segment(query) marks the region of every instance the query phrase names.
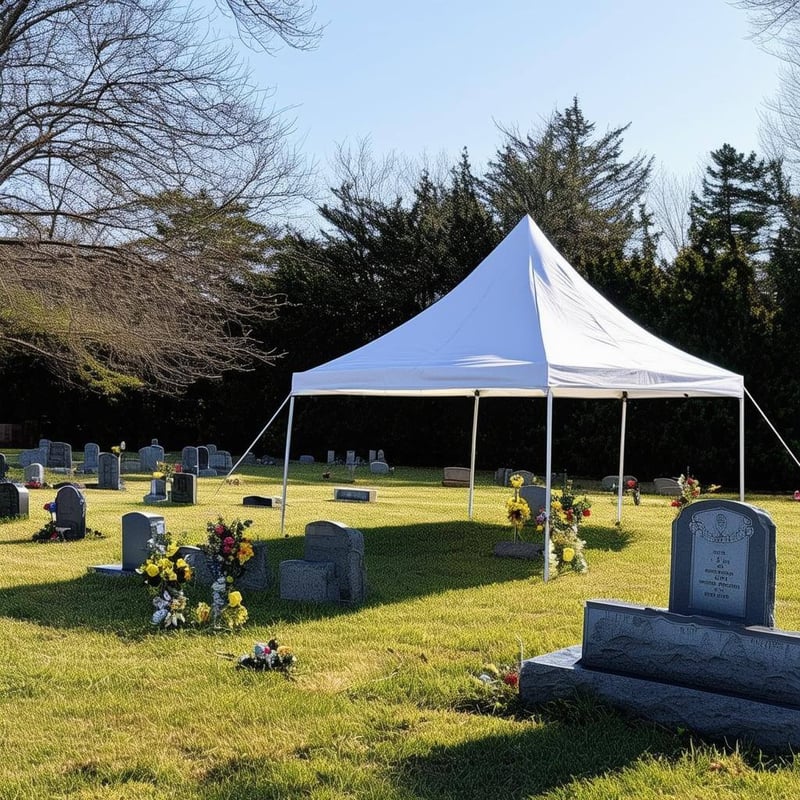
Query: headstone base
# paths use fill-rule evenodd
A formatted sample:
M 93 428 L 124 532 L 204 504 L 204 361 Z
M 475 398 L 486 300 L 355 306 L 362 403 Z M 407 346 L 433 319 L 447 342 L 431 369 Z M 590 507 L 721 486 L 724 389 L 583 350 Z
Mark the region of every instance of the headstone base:
M 529 559 L 530 560 L 542 557 L 543 549 L 543 545 L 526 542 L 503 541 L 496 544 L 492 553 L 497 557 L 506 558 Z
M 87 567 L 91 571 L 100 574 L 118 577 L 128 577 L 137 575 L 137 573 L 133 570 L 124 569 L 121 564 L 108 564 L 104 565 L 98 565 Z
M 150 505 L 155 505 L 167 502 L 168 499 L 167 496 L 162 495 L 158 495 L 148 494 L 143 497 L 143 503 Z
M 751 743 L 760 748 L 773 751 L 796 750 L 800 745 L 800 709 L 776 703 L 767 703 L 730 695 L 586 668 L 580 662 L 582 649 L 579 644 L 571 647 L 524 661 L 520 672 L 519 689 L 522 702 L 527 708 L 535 708 L 555 700 L 567 699 L 581 692 L 586 692 L 635 717 L 648 719 L 673 728 L 686 728 L 712 738 L 730 742 L 734 739 Z

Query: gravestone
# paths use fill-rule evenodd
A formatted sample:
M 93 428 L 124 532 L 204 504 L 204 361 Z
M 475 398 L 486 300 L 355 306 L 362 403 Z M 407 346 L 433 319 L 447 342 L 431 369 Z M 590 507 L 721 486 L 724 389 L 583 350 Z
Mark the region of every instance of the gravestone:
M 315 603 L 336 602 L 340 601 L 340 591 L 334 563 L 330 562 L 314 562 L 298 559 L 280 561 L 279 570 L 279 589 L 280 599 Z
M 720 500 L 705 502 L 711 505 L 691 504 L 675 519 L 673 531 L 669 610 L 681 614 L 699 614 L 734 620 L 740 624 L 773 627 L 774 621 L 776 557 L 775 550 L 775 527 L 767 515 L 744 504 Z
M 84 496 L 78 489 L 70 484 L 59 489 L 56 495 L 56 527 L 65 528 L 64 538 L 69 540 L 84 539 L 86 531 L 86 505 Z
M 210 455 L 206 446 L 200 446 L 197 448 L 198 456 L 198 475 L 201 477 L 216 477 L 217 474 L 216 469 L 211 468 L 210 463 Z
M 242 505 L 245 506 L 265 507 L 276 508 L 281 507 L 282 501 L 282 497 L 267 496 L 251 495 L 243 498 Z
M 377 458 L 377 454 L 375 450 L 369 450 L 368 453 L 368 461 L 371 462 L 378 460 Z
M 47 467 L 55 472 L 71 472 L 72 468 L 72 448 L 68 443 L 60 442 L 50 442 L 49 449 Z
M 331 450 L 327 450 L 327 464 L 334 464 L 336 459 L 335 455 L 335 451 Z
M 218 451 L 217 445 L 213 444 L 208 444 L 207 443 L 206 448 L 208 451 L 210 460 Z
M 26 488 L 10 482 L 0 483 L 0 519 L 17 518 L 29 515 L 29 493 Z
M 23 472 L 25 483 L 32 482 L 38 482 L 40 485 L 44 483 L 44 469 L 43 464 L 35 463 L 25 467 Z
M 356 455 L 354 450 L 347 450 L 346 455 L 345 464 L 348 466 L 356 466 Z
M 377 498 L 377 490 L 372 488 L 334 487 L 334 501 L 359 502 L 376 502 Z
M 339 587 L 339 600 L 351 602 L 363 602 L 366 592 L 366 579 L 364 563 L 364 543 L 362 533 L 339 522 L 329 521 L 317 521 L 306 524 L 304 540 L 304 560 L 311 562 L 332 562 L 335 567 L 335 572 Z
M 0 482 L 5 480 L 6 475 L 8 470 L 8 466 L 5 454 L 0 453 Z
M 81 468 L 81 472 L 85 473 L 97 473 L 99 466 L 99 460 L 100 448 L 98 444 L 94 443 L 87 443 L 84 447 L 83 463 Z
M 615 601 L 591 600 L 585 604 L 583 643 L 522 662 L 519 685 L 522 701 L 528 708 L 585 691 L 595 695 L 612 705 L 667 726 L 690 729 L 716 739 L 743 740 L 765 749 L 789 750 L 800 746 L 800 633 L 774 629 L 776 530 L 767 512 L 744 503 L 717 499 L 696 501 L 684 507 L 672 525 L 672 549 L 669 609 L 659 609 Z
M 461 467 L 445 467 L 443 471 L 443 476 L 442 485 L 446 487 L 468 487 L 470 484 L 470 476 L 471 472 L 469 468 Z
M 392 471 L 389 465 L 382 461 L 372 461 L 370 464 L 370 472 L 373 474 L 388 474 Z
M 219 450 L 209 456 L 211 469 L 215 470 L 216 474 L 226 474 L 233 469 L 233 460 L 230 451 Z M 250 454 L 252 458 L 251 463 L 255 463 L 255 457 Z
M 299 460 L 299 464 L 314 464 L 315 460 L 313 455 L 300 455 Z
M 163 537 L 166 533 L 166 524 L 163 516 L 147 512 L 128 512 L 122 516 L 122 570 L 129 571 L 134 571 L 144 563 L 149 555 L 150 547 L 149 543 L 157 536 Z
M 528 470 L 522 469 L 510 470 L 506 478 L 505 486 L 510 486 L 509 479 L 514 475 L 518 475 L 523 478 L 523 485 L 531 485 L 534 483 L 535 477 L 534 473 Z
M 197 504 L 197 479 L 194 474 L 185 472 L 175 473 L 172 478 L 172 486 L 171 499 L 173 503 L 188 504 Z
M 532 517 L 536 517 L 540 509 L 546 508 L 546 488 L 542 486 L 524 485 L 519 490 L 519 497 L 527 502 L 531 513 Z
M 165 459 L 165 452 L 163 447 L 157 444 L 152 444 L 138 450 L 139 454 L 140 470 L 143 472 L 151 473 L 157 470 L 158 462 L 163 462 Z
M 241 459 L 241 464 L 245 466 L 251 466 L 257 464 L 257 459 L 254 453 L 250 452 Z M 232 467 L 232 461 L 231 463 L 231 469 Z
M 508 479 L 513 472 L 510 468 L 501 467 L 496 470 L 494 477 L 494 484 L 498 486 L 502 486 L 504 487 L 508 486 Z
M 376 456 L 376 460 L 381 461 L 386 461 L 385 455 L 383 449 L 378 449 Z
M 198 457 L 198 448 L 192 446 L 188 446 L 183 448 L 181 456 L 181 460 L 182 472 L 187 473 L 191 473 L 197 475 L 199 470 Z
M 151 479 L 149 493 L 143 497 L 143 502 L 146 504 L 156 504 L 164 502 L 168 499 L 167 494 L 167 482 L 163 479 Z
M 47 451 L 40 448 L 35 448 L 21 451 L 19 459 L 21 467 L 26 467 L 33 463 L 40 463 L 44 465 L 47 463 Z
M 98 489 L 121 490 L 120 477 L 120 456 L 110 453 L 100 453 L 98 460 Z

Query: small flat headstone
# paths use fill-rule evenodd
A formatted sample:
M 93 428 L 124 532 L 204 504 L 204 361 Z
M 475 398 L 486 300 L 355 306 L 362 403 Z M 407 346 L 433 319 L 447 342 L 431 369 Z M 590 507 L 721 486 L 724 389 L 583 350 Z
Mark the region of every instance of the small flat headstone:
M 370 472 L 373 474 L 388 474 L 392 471 L 389 465 L 382 461 L 372 461 L 370 464 Z
M 334 500 L 338 501 L 355 502 L 375 502 L 377 499 L 377 490 L 372 488 L 334 487 Z
M 287 560 L 280 562 L 279 566 L 280 586 L 280 598 L 286 600 L 323 603 L 328 602 L 335 602 L 339 600 L 339 588 L 334 564 L 330 562 L 312 562 L 304 560 Z
M 314 464 L 315 462 L 314 456 L 305 454 L 307 455 L 300 455 L 299 460 L 299 464 Z
M 243 497 L 242 506 L 254 506 L 274 508 L 280 507 L 283 499 L 280 497 L 253 495 Z

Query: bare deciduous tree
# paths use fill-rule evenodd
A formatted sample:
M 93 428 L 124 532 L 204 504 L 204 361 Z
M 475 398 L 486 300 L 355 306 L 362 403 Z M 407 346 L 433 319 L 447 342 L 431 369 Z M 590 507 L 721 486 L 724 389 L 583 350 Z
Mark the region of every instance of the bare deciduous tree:
M 10 0 L 0 3 L 0 236 L 0 351 L 23 348 L 59 364 L 74 378 L 107 391 L 144 381 L 152 388 L 186 385 L 194 379 L 270 358 L 252 339 L 244 319 L 255 310 L 268 314 L 275 304 L 250 298 L 238 259 L 213 259 L 208 248 L 202 254 L 182 253 L 158 235 L 153 199 L 175 191 L 193 197 L 203 192 L 215 200 L 211 213 L 223 214 L 234 205 L 261 221 L 296 196 L 305 174 L 297 154 L 287 145 L 290 123 L 267 106 L 268 96 L 254 88 L 230 51 L 215 46 L 201 26 L 199 16 L 172 0 Z M 230 2 L 232 13 L 260 39 L 270 30 L 292 45 L 311 43 L 301 33 L 309 20 L 298 0 L 251 2 Z

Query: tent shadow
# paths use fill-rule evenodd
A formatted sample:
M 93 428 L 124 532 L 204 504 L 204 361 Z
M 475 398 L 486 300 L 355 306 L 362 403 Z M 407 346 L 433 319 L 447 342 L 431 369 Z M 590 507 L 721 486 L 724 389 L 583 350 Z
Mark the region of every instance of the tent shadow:
M 488 796 L 514 800 L 538 796 L 560 788 L 568 797 L 568 785 L 628 768 L 643 756 L 655 754 L 673 757 L 680 751 L 679 737 L 648 723 L 632 725 L 620 716 L 600 711 L 594 719 L 569 721 L 544 719 L 543 724 L 517 723 L 509 730 L 454 745 L 436 745 L 423 754 L 411 756 L 398 767 L 399 781 L 412 797 L 428 800 L 483 800 Z
M 580 537 L 586 541 L 585 549 L 618 552 L 624 549 L 633 541 L 633 537 L 629 531 L 617 526 L 608 527 L 589 525 L 584 525 L 581 529 Z

